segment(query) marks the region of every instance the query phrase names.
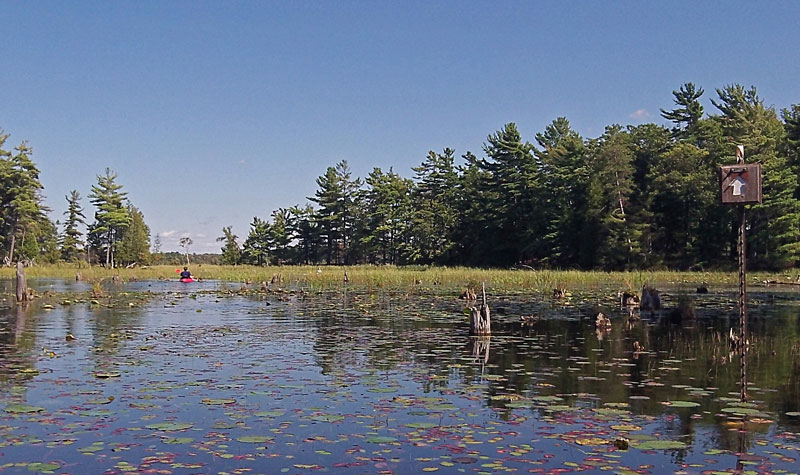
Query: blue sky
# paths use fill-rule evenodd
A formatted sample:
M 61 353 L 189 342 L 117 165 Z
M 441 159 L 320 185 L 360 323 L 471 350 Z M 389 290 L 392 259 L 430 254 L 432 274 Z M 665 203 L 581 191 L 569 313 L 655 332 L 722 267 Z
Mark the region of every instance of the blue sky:
M 779 109 L 800 102 L 800 2 L 706 2 L 326 1 L 195 1 L 33 2 L 0 0 L 3 36 L 0 42 L 0 128 L 11 134 L 7 148 L 25 139 L 33 146 L 52 219 L 61 219 L 70 189 L 80 191 L 88 218 L 94 211 L 86 195 L 107 166 L 115 171 L 131 202 L 142 211 L 153 235 L 160 234 L 163 250 L 177 250 L 180 236 L 193 238 L 192 252 L 218 252 L 222 226 L 231 226 L 243 241 L 253 216 L 268 218 L 274 209 L 303 203 L 316 191 L 315 179 L 340 160 L 347 160 L 356 175 L 364 177 L 376 166 L 408 177 L 429 151 L 452 147 L 460 155 L 469 150 L 480 156 L 486 137 L 513 121 L 529 141 L 557 116 L 565 116 L 584 137 L 597 137 L 608 124 L 662 123 L 658 109 L 672 107 L 672 91 L 688 80 L 704 88 L 706 111 L 713 111 L 714 89 L 733 83 L 756 86 L 766 103 Z

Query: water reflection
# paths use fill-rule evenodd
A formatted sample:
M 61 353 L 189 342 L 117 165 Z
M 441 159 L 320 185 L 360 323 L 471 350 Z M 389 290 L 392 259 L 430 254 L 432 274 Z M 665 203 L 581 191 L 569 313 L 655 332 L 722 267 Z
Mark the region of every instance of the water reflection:
M 86 447 L 99 438 L 132 445 L 129 460 L 145 460 L 156 446 L 223 471 L 235 470 L 250 459 L 274 472 L 300 465 L 361 462 L 357 457 L 378 457 L 381 450 L 395 451 L 382 462 L 422 468 L 420 460 L 436 460 L 440 469 L 457 466 L 450 457 L 485 457 L 504 466 L 528 470 L 524 455 L 534 439 L 548 468 L 575 461 L 577 451 L 563 451 L 561 444 L 591 452 L 590 459 L 612 450 L 617 460 L 603 459 L 615 468 L 650 464 L 675 470 L 683 464 L 699 464 L 718 471 L 750 463 L 753 457 L 768 457 L 781 432 L 800 429 L 794 413 L 800 411 L 800 308 L 794 293 L 753 292 L 749 386 L 753 406 L 736 406 L 741 374 L 729 340 L 732 292 L 696 297 L 697 318 L 676 323 L 663 313 L 636 319 L 617 303 L 611 289 L 591 289 L 566 303 L 526 296 L 498 296 L 504 310 L 494 313 L 492 337 L 470 338 L 461 303 L 447 295 L 433 296 L 385 291 L 369 294 L 350 290 L 320 294 L 239 294 L 221 286 L 191 287 L 139 282 L 108 289 L 109 298 L 100 302 L 57 302 L 53 309 L 17 306 L 0 310 L 0 404 L 11 423 L 0 431 L 5 438 L 34 433 L 41 441 L 2 448 L 11 461 L 20 462 L 52 453 L 79 466 L 87 462 L 86 454 L 58 446 L 57 441 L 69 436 L 77 447 Z M 591 311 L 599 305 L 612 324 L 598 335 Z M 271 433 L 270 450 L 253 451 L 246 441 Z M 651 439 L 675 443 L 671 448 L 645 451 L 635 447 Z M 616 451 L 610 443 L 616 438 L 630 438 L 632 449 Z M 177 435 L 164 428 L 176 423 L 191 425 Z M 158 445 L 175 438 L 186 450 Z M 770 458 L 771 468 L 788 468 L 790 464 Z M 663 293 L 666 306 L 678 301 L 668 292 Z M 108 470 L 107 457 L 90 458 Z M 357 474 L 359 465 L 335 467 Z M 589 449 L 591 436 L 605 443 Z M 707 462 L 709 449 L 715 451 L 716 463 Z M 41 408 L 15 408 L 20 402 Z M 58 431 L 46 425 L 57 419 Z

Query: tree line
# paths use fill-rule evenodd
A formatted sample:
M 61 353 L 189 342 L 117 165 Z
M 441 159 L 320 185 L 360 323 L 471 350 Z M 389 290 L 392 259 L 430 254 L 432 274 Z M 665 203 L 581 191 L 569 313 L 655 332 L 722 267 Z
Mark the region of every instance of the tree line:
M 94 221 L 88 222 L 81 203 L 81 194 L 73 189 L 65 198 L 67 206 L 63 223 L 59 221 L 53 222 L 47 214 L 51 211 L 44 203 L 43 188 L 39 176 L 40 172 L 32 158 L 32 148 L 24 141 L 10 151 L 4 148 L 9 136 L 0 130 L 0 212 L 0 251 L 5 265 L 20 261 L 31 263 L 82 262 L 97 263 L 112 267 L 137 263 L 150 263 L 150 231 L 144 220 L 143 214 L 129 200 L 121 185 L 116 182 L 117 174 L 107 168 L 103 175 L 97 175 L 97 184 L 92 186 L 88 197 L 95 210 Z
M 720 204 L 718 166 L 735 162 L 735 145 L 744 145 L 748 161 L 763 164 L 763 203 L 749 207 L 748 250 L 751 268 L 777 269 L 795 266 L 800 256 L 800 187 L 797 179 L 800 162 L 800 104 L 779 111 L 764 104 L 754 88 L 734 84 L 716 90 L 715 113 L 706 113 L 700 101 L 705 91 L 690 82 L 673 91 L 674 106 L 661 110 L 661 116 L 672 124 L 611 125 L 597 138 L 585 138 L 572 129 L 567 118 L 559 117 L 534 136 L 534 144 L 524 139 L 513 122 L 487 137 L 481 158 L 467 150 L 456 165 L 455 150 L 431 151 L 413 171 L 412 179 L 375 167 L 365 179 L 354 177 L 346 161 L 341 161 L 316 179 L 317 188 L 308 205 L 277 209 L 267 220 L 255 216 L 242 243 L 229 225 L 222 230 L 222 260 L 230 264 L 420 264 L 620 270 L 650 268 L 699 269 L 730 267 L 736 263 L 737 219 L 734 207 Z
M 243 241 L 229 225 L 222 229 L 220 262 L 228 264 L 388 264 L 459 265 L 509 267 L 598 269 L 610 270 L 654 268 L 698 269 L 731 267 L 736 261 L 737 216 L 734 208 L 719 203 L 718 166 L 733 163 L 736 144 L 745 146 L 747 161 L 763 164 L 763 203 L 751 206 L 748 212 L 748 255 L 751 268 L 777 269 L 796 266 L 800 252 L 800 103 L 779 111 L 765 104 L 754 89 L 735 84 L 719 88 L 711 102 L 716 111 L 707 114 L 700 100 L 706 91 L 688 82 L 672 93 L 674 105 L 660 111 L 669 124 L 611 125 L 597 138 L 583 138 L 563 116 L 554 120 L 530 142 L 524 139 L 513 122 L 486 137 L 481 158 L 468 150 L 457 159 L 455 150 L 430 151 L 408 179 L 389 169 L 374 168 L 365 178 L 355 177 L 345 160 L 330 167 L 316 181 L 317 189 L 307 204 L 277 209 L 266 219 L 255 216 Z M 141 212 L 130 202 L 111 169 L 99 176 L 88 197 L 95 210 L 93 223 L 87 223 L 77 190 L 66 196 L 68 206 L 63 223 L 50 221 L 31 148 L 24 142 L 9 152 L 3 148 L 8 136 L 0 132 L 0 250 L 6 264 L 17 260 L 86 261 L 110 266 L 148 263 L 155 257 L 178 257 L 161 253 L 158 234 L 150 251 L 150 231 Z M 188 258 L 191 240 L 181 243 Z

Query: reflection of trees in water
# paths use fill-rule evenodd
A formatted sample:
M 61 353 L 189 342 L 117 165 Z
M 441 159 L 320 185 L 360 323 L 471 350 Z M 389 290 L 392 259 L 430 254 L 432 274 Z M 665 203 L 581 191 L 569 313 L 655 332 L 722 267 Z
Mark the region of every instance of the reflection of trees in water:
M 114 361 L 108 357 L 116 356 L 128 343 L 128 339 L 133 328 L 137 328 L 146 311 L 143 307 L 136 306 L 130 307 L 124 302 L 113 302 L 108 306 L 90 306 L 87 318 L 91 337 L 91 343 L 93 350 L 90 355 L 95 371 L 107 369 L 109 364 Z
M 36 344 L 35 333 L 30 327 L 35 324 L 35 319 L 31 316 L 33 311 L 30 305 L 17 305 L 0 311 L 0 391 L 5 393 L 9 386 L 14 386 L 34 377 L 34 373 L 23 371 L 35 369 L 36 364 L 36 357 L 31 355 Z
M 311 319 L 317 330 L 315 336 L 318 364 L 327 372 L 336 367 L 356 366 L 390 370 L 411 364 L 424 370 L 417 373 L 423 390 L 456 393 L 482 388 L 486 406 L 501 408 L 506 402 L 504 395 L 534 396 L 561 393 L 569 404 L 585 406 L 607 402 L 629 402 L 634 413 L 658 416 L 665 436 L 692 444 L 698 423 L 712 430 L 721 447 L 736 451 L 740 438 L 733 437 L 727 419 L 715 415 L 725 404 L 716 398 L 739 392 L 739 359 L 732 353 L 728 339 L 730 321 L 720 312 L 678 325 L 659 320 L 628 321 L 622 312 L 612 313 L 613 329 L 599 340 L 589 319 L 578 317 L 580 310 L 570 309 L 566 319 L 555 309 L 551 319 L 544 313 L 538 322 L 523 327 L 514 317 L 531 311 L 517 311 L 513 303 L 504 302 L 507 314 L 493 321 L 493 335 L 488 346 L 467 337 L 468 321 L 453 300 L 379 297 L 371 304 L 370 297 L 350 295 L 336 302 L 337 308 L 317 310 Z M 755 306 L 749 360 L 751 385 L 781 390 L 756 394 L 768 410 L 783 412 L 797 409 L 800 380 L 799 346 L 800 322 L 796 309 L 771 310 L 765 317 Z M 693 400 L 701 403 L 702 410 L 665 409 L 662 401 Z M 710 395 L 693 397 L 687 387 L 712 388 Z M 633 396 L 646 396 L 650 399 L 629 399 Z M 634 351 L 636 341 L 643 350 Z M 681 461 L 686 453 L 676 452 Z

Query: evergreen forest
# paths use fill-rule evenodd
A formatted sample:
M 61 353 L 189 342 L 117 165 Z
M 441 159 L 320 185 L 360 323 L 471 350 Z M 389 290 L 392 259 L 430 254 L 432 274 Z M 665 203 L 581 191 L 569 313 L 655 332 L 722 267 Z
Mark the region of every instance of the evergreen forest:
M 222 255 L 204 257 L 213 263 L 262 265 L 299 264 L 355 265 L 360 264 L 420 265 L 619 270 L 644 269 L 725 269 L 735 265 L 738 218 L 735 207 L 719 203 L 719 166 L 735 163 L 736 145 L 744 145 L 746 162 L 762 164 L 763 203 L 748 207 L 748 266 L 762 270 L 796 267 L 800 254 L 800 103 L 781 109 L 766 105 L 755 89 L 735 84 L 716 89 L 710 112 L 701 105 L 705 90 L 688 82 L 672 93 L 674 102 L 660 111 L 666 125 L 651 123 L 636 125 L 608 125 L 598 138 L 582 137 L 563 116 L 555 119 L 534 137 L 525 139 L 513 122 L 487 136 L 480 152 L 451 150 L 430 151 L 406 178 L 393 170 L 374 169 L 365 177 L 355 177 L 345 160 L 328 167 L 316 180 L 317 189 L 306 204 L 276 209 L 267 216 L 254 216 L 246 235 L 238 236 L 230 225 L 223 228 L 218 239 Z M 182 253 L 162 253 L 158 234 L 152 240 L 143 213 L 132 204 L 113 170 L 105 169 L 87 195 L 93 214 L 84 209 L 78 190 L 66 195 L 67 211 L 54 223 L 45 204 L 39 172 L 26 141 L 8 150 L 8 135 L 0 132 L 0 248 L 6 265 L 21 260 L 31 263 L 82 262 L 112 266 L 180 261 L 190 255 L 191 238 L 181 239 Z

